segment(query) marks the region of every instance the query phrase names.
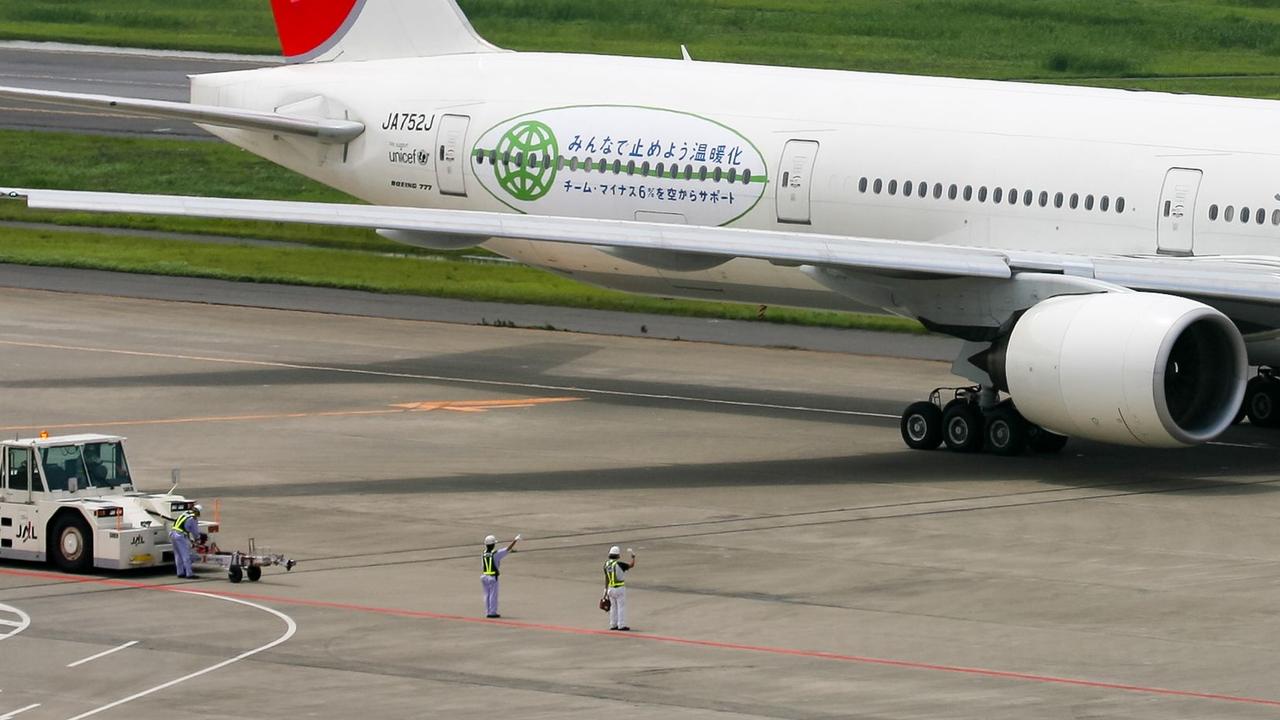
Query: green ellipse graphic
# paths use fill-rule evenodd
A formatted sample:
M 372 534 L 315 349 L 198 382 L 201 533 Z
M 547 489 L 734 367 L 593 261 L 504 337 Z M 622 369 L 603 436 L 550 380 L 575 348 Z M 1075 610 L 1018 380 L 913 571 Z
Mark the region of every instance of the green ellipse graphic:
M 557 172 L 556 163 L 559 157 L 558 143 L 552 130 L 547 124 L 533 120 L 527 120 L 519 123 L 506 132 L 499 141 L 497 148 L 498 162 L 494 164 L 495 177 L 501 187 L 515 199 L 528 202 L 540 199 L 552 189 Z

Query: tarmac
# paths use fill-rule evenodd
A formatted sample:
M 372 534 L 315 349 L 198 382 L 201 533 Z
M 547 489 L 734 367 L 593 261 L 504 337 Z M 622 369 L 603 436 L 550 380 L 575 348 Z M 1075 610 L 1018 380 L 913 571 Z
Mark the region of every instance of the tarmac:
M 1062 455 L 1013 458 L 907 451 L 899 438 L 897 412 L 950 377 L 942 361 L 446 323 L 95 294 L 91 277 L 79 293 L 0 288 L 0 432 L 22 435 L 95 431 L 128 435 L 131 469 L 147 489 L 167 490 L 170 468 L 182 468 L 181 492 L 220 505 L 221 546 L 242 549 L 251 539 L 301 560 L 291 573 L 269 569 L 260 583 L 233 585 L 211 568 L 197 581 L 176 581 L 162 572 L 67 576 L 40 565 L 0 563 L 0 718 L 160 717 L 180 711 L 205 717 L 694 718 L 1273 718 L 1280 714 L 1280 619 L 1280 497 L 1275 434 L 1244 425 L 1209 447 L 1156 452 L 1073 442 Z M 597 606 L 606 549 L 634 547 L 640 561 L 628 579 L 631 633 L 609 632 Z M 525 537 L 502 567 L 501 620 L 483 618 L 479 552 L 487 534 Z

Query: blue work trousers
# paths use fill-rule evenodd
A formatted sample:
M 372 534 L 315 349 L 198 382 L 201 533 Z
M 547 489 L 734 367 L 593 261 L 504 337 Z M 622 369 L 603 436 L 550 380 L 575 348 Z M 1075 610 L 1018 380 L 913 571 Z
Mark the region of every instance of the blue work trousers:
M 178 577 L 189 577 L 193 575 L 192 562 L 192 549 L 189 539 L 185 534 L 174 531 L 170 531 L 170 536 L 173 548 L 177 574 Z
M 486 611 L 486 615 L 498 615 L 499 581 L 498 576 L 487 575 L 482 575 L 482 584 Z

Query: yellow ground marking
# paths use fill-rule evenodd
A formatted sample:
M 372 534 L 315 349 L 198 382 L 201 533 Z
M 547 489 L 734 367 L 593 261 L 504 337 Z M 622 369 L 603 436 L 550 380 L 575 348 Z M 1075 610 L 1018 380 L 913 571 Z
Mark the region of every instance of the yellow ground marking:
M 332 417 L 374 416 L 445 410 L 460 412 L 485 412 L 489 410 L 533 408 L 540 405 L 579 401 L 583 399 L 578 397 L 555 397 L 551 398 L 528 398 L 508 400 L 452 401 L 433 401 L 396 404 L 387 409 L 351 410 L 237 415 L 125 420 L 55 424 L 0 426 L 0 431 L 43 430 L 65 430 L 72 429 L 219 422 L 240 422 Z

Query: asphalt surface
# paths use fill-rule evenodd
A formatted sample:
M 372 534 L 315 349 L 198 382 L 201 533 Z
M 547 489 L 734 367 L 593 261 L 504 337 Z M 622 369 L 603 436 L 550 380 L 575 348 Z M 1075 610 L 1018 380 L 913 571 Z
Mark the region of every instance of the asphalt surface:
M 177 586 L 162 572 L 72 578 L 34 566 L 0 563 L 0 651 L 0 718 L 163 717 L 177 705 L 208 718 L 319 717 L 725 718 L 1275 718 L 1280 710 L 1275 678 L 1280 640 L 1280 501 L 1275 434 L 1241 426 L 1217 445 L 1172 453 L 1074 443 L 1060 456 L 1005 459 L 903 449 L 895 412 L 949 375 L 938 362 L 23 290 L 0 292 L 0 433 L 112 431 L 130 437 L 131 466 L 145 488 L 164 488 L 172 467 L 183 468 L 183 491 L 206 501 L 221 498 L 222 547 L 244 547 L 250 537 L 302 560 L 293 573 L 269 572 L 259 584 L 231 586 L 212 570 Z M 597 608 L 604 552 L 612 544 L 635 548 L 640 561 L 628 578 L 631 634 L 608 632 Z M 480 618 L 479 543 L 486 533 L 525 538 L 503 566 L 501 620 Z
M 242 59 L 226 56 L 190 53 L 124 52 L 109 49 L 32 43 L 0 42 L 0 85 L 34 89 L 113 95 L 139 98 L 187 102 L 190 98 L 187 75 L 262 67 L 273 59 L 257 57 Z M 212 139 L 209 135 L 192 124 L 169 120 L 155 120 L 127 115 L 109 116 L 43 103 L 28 103 L 0 100 L 0 128 L 52 130 L 87 133 L 166 136 Z

